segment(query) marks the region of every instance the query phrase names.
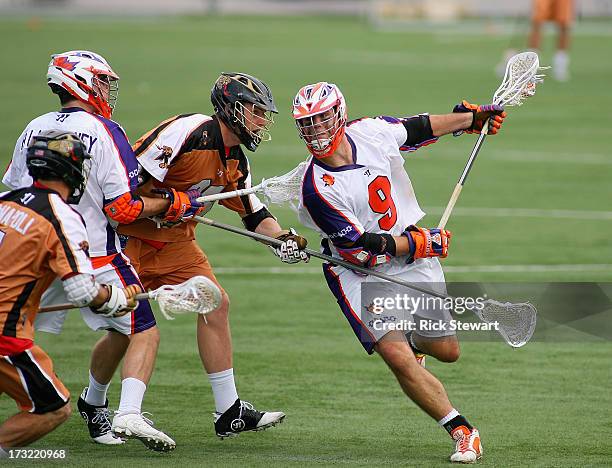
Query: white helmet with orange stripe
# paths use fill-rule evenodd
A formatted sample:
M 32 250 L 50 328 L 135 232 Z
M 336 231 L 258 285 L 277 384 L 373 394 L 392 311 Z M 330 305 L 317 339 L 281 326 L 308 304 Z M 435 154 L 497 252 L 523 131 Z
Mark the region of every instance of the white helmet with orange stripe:
M 292 109 L 300 137 L 306 144 L 312 155 L 317 158 L 324 158 L 334 153 L 343 139 L 347 116 L 345 99 L 338 87 L 334 84 L 326 82 L 320 82 L 302 87 L 294 98 Z
M 106 60 L 98 54 L 88 51 L 71 51 L 53 55 L 48 67 L 47 82 L 54 92 L 58 91 L 57 87 L 61 88 L 77 99 L 92 106 L 96 112 L 106 118 L 110 118 L 117 101 L 119 76 L 114 72 Z

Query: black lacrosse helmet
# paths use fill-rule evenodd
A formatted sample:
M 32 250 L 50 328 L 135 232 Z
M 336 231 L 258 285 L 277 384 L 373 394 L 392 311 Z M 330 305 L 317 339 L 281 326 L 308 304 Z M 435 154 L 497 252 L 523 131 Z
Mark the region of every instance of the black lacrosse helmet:
M 216 115 L 237 135 L 243 145 L 251 151 L 255 151 L 261 141 L 267 141 L 271 139 L 269 128 L 273 122 L 272 113 L 278 113 L 270 88 L 264 83 L 251 75 L 235 72 L 223 72 L 215 83 L 211 91 L 211 101 L 214 107 Z M 246 122 L 252 114 L 249 108 L 244 107 L 248 104 L 253 104 L 265 113 L 265 125 L 257 126 L 253 132 L 247 127 Z
M 84 192 L 89 172 L 91 156 L 87 152 L 85 145 L 75 133 L 54 130 L 44 132 L 34 137 L 27 151 L 26 164 L 29 172 L 34 180 L 63 180 L 72 191 L 66 201 L 70 204 L 78 204 Z

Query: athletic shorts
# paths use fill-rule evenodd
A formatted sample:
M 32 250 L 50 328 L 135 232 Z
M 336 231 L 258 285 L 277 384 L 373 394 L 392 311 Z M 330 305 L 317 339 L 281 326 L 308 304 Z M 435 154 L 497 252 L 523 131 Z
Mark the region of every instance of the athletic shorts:
M 104 330 L 114 330 L 125 335 L 135 334 L 146 330 L 156 325 L 155 318 L 149 302 L 141 300 L 135 310 L 130 313 L 118 318 L 107 318 L 92 311 L 88 306 L 80 309 L 83 320 L 93 331 Z M 97 282 L 101 284 L 111 284 L 122 288 L 132 284 L 141 284 L 135 270 L 125 255 L 118 253 L 111 262 L 93 271 Z M 59 334 L 63 327 L 68 311 L 37 313 L 34 326 L 36 330 Z M 61 281 L 57 279 L 43 294 L 41 301 L 41 306 L 68 302 Z
M 564 25 L 569 25 L 573 21 L 574 15 L 574 9 L 573 0 L 534 0 L 533 7 L 533 13 L 532 20 L 536 22 L 554 21 L 555 22 Z
M 165 284 L 173 285 L 182 283 L 195 276 L 201 275 L 210 279 L 222 289 L 205 254 L 194 240 L 167 243 L 159 249 L 135 237 L 130 237 L 128 241 L 124 252 L 129 258 L 146 290 L 156 289 Z
M 0 356 L 0 394 L 5 393 L 15 401 L 20 410 L 37 414 L 42 414 L 54 411 L 62 407 L 70 401 L 70 393 L 54 372 L 51 358 L 39 347 L 35 345 L 21 353 L 9 356 Z
M 418 304 L 410 309 L 399 309 L 387 308 L 379 313 L 372 307 L 374 295 L 381 298 L 395 298 L 398 292 L 414 294 L 417 298 L 422 294 L 371 276 L 364 276 L 342 267 L 325 263 L 323 267 L 324 274 L 330 289 L 359 341 L 368 353 L 372 354 L 376 343 L 392 330 L 399 330 L 406 334 L 411 331 L 422 336 L 435 339 L 456 334 L 450 324 L 452 317 L 449 311 L 441 303 L 434 301 L 423 307 Z M 434 258 L 417 259 L 413 264 L 407 265 L 397 276 L 403 280 L 430 289 L 435 289 L 441 293 L 446 293 L 444 274 L 438 259 Z M 424 296 L 432 299 L 434 296 Z

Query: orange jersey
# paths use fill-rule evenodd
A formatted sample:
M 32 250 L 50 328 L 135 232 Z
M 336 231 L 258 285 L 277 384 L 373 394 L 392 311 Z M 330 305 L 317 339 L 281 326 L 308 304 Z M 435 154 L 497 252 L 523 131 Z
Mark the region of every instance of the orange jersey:
M 88 254 L 88 240 L 83 219 L 54 191 L 38 185 L 0 194 L 0 345 L 4 336 L 7 343 L 15 339 L 33 340 L 33 322 L 38 310 L 41 296 L 55 277 L 65 278 L 79 273 L 92 274 L 93 272 Z
M 573 21 L 574 15 L 574 4 L 573 0 L 533 0 L 533 12 L 532 19 L 537 22 L 552 21 L 565 25 L 569 25 Z
M 155 187 L 171 187 L 180 191 L 197 189 L 204 195 L 251 187 L 251 178 L 248 160 L 239 145 L 229 148 L 224 145 L 219 123 L 216 118 L 200 114 L 184 114 L 166 120 L 137 140 L 133 147 L 135 153 L 142 168 L 153 178 Z M 195 238 L 195 222 L 184 222 L 169 228 L 165 227 L 159 228 L 153 220 L 142 219 L 128 225 L 121 225 L 118 230 L 122 234 L 139 238 L 163 242 L 171 242 L 191 240 Z M 242 217 L 258 211 L 265 207 L 254 194 L 220 201 L 222 205 L 236 212 Z M 213 203 L 209 203 L 204 212 L 212 209 Z

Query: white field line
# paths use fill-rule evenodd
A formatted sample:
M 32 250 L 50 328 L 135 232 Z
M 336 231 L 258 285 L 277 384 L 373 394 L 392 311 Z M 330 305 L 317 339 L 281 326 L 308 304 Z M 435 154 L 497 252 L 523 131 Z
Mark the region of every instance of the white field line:
M 515 273 L 519 274 L 526 273 L 570 272 L 612 272 L 612 264 L 559 264 L 555 265 L 487 265 L 465 266 L 444 266 L 445 273 Z M 304 275 L 313 274 L 322 274 L 321 267 L 300 267 L 280 266 L 278 267 L 219 267 L 214 269 L 215 273 L 222 275 L 257 274 L 284 274 Z
M 612 220 L 612 211 L 594 211 L 547 209 L 515 208 L 492 208 L 470 207 L 456 207 L 453 211 L 452 216 L 481 217 L 498 217 L 511 218 L 516 217 L 539 218 L 573 219 L 582 220 L 597 220 L 608 221 Z M 423 210 L 428 214 L 438 215 L 443 213 L 444 207 L 430 207 Z

